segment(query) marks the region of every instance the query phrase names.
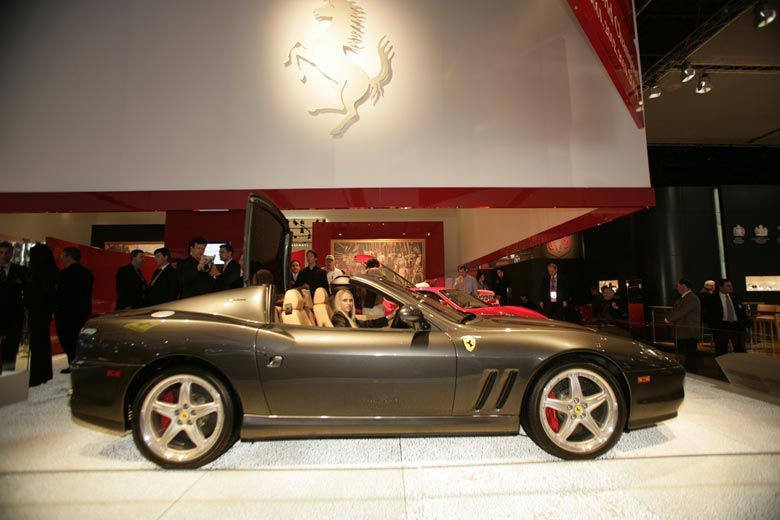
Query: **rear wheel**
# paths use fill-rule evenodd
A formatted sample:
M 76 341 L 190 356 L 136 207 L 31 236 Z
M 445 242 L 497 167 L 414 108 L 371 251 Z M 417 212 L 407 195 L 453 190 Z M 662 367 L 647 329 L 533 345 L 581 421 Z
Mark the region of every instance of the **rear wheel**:
M 197 468 L 214 460 L 227 450 L 234 442 L 235 406 L 229 392 L 223 383 L 209 371 L 196 367 L 180 367 L 163 371 L 144 384 L 135 399 L 132 428 L 135 444 L 146 458 L 165 468 Z
M 601 366 L 586 362 L 573 362 L 550 369 L 536 382 L 527 405 L 523 424 L 528 434 L 536 444 L 549 453 L 564 459 L 588 459 L 597 457 L 612 448 L 621 436 L 626 419 L 625 399 L 620 386 L 613 375 Z

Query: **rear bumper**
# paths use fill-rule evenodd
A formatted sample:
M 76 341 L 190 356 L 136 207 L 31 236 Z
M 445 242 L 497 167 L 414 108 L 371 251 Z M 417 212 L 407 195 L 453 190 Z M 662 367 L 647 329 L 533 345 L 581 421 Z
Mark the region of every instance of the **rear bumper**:
M 626 372 L 626 376 L 631 390 L 631 406 L 627 429 L 635 429 L 652 425 L 661 421 L 675 417 L 684 397 L 684 387 L 685 371 L 680 365 L 668 368 L 649 370 Z M 649 376 L 649 382 L 640 382 L 643 377 L 645 381 Z
M 96 361 L 87 361 L 77 360 L 72 366 L 71 372 L 72 392 L 70 400 L 71 412 L 75 418 L 106 428 L 121 431 L 125 431 L 125 397 L 128 388 L 134 377 L 143 365 L 130 365 Z

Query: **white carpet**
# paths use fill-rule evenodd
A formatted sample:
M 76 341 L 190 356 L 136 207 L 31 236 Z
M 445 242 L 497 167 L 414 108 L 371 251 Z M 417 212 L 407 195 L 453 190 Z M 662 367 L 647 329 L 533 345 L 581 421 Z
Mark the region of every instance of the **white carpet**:
M 597 461 L 562 462 L 540 451 L 527 436 L 304 440 L 239 443 L 206 469 L 185 472 L 160 470 L 139 455 L 130 436 L 120 436 L 71 420 L 67 403 L 68 377 L 57 373 L 54 381 L 30 390 L 29 401 L 0 408 L 0 518 L 209 518 L 218 515 L 228 518 L 475 518 L 506 517 L 585 518 L 608 517 L 633 518 L 780 518 L 780 407 L 722 390 L 702 379 L 687 379 L 686 399 L 678 418 L 656 427 L 627 433 L 610 453 Z

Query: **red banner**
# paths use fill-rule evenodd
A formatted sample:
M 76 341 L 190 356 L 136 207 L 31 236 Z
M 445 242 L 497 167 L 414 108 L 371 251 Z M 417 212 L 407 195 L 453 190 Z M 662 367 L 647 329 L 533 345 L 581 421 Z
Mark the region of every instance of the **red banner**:
M 641 81 L 639 73 L 637 51 L 634 39 L 634 16 L 630 1 L 624 0 L 567 0 L 620 95 L 639 128 L 644 128 L 644 122 L 641 110 Z

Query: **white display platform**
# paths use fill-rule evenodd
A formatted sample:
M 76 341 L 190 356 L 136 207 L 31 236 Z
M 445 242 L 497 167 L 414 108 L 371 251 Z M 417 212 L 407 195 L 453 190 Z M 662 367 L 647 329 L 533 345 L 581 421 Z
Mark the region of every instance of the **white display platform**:
M 686 398 L 678 418 L 654 427 L 625 434 L 613 450 L 598 461 L 564 462 L 543 453 L 525 436 L 302 440 L 237 443 L 221 459 L 197 471 L 161 471 L 139 455 L 130 436 L 120 436 L 72 421 L 67 403 L 69 377 L 58 373 L 65 365 L 64 355 L 57 359 L 54 381 L 31 389 L 29 401 L 0 408 L 0 518 L 160 519 L 235 518 L 409 518 L 632 518 L 776 518 L 780 477 L 780 406 L 727 391 L 724 384 L 690 376 L 686 382 Z
M 19 370 L 17 371 L 4 371 L 0 376 L 0 407 L 27 400 L 28 396 L 28 391 L 29 373 L 25 370 Z

